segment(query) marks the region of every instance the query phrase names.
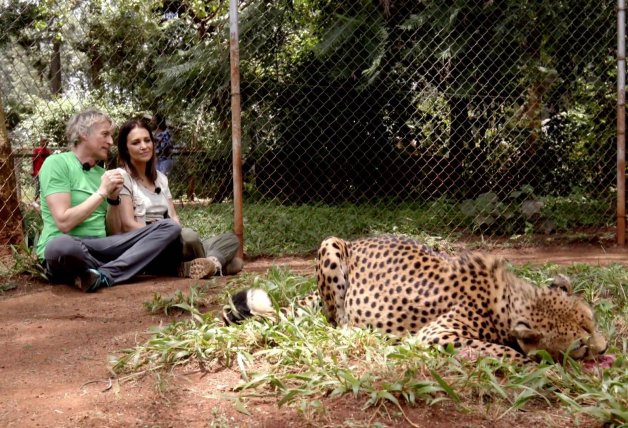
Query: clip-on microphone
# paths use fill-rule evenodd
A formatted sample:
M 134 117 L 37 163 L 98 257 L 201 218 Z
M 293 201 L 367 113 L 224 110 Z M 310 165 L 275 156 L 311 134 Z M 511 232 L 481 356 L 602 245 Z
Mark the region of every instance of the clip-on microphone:
M 160 187 L 156 187 L 155 189 L 155 193 L 158 194 L 162 193 L 161 192 L 161 188 Z
M 92 167 L 88 162 L 84 162 L 86 163 L 82 163 L 82 167 L 83 171 L 89 172 Z

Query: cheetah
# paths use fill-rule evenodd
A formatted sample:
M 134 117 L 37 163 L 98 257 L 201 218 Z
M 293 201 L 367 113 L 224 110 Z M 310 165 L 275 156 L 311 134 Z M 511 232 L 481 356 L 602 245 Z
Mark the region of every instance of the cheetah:
M 426 346 L 453 346 L 470 355 L 511 359 L 517 362 L 531 362 L 530 354 L 537 350 L 545 350 L 556 361 L 561 361 L 566 353 L 574 359 L 591 359 L 606 352 L 607 340 L 597 332 L 592 309 L 582 298 L 574 294 L 568 278 L 559 275 L 548 289 L 537 287 L 510 272 L 503 259 L 477 253 L 467 253 L 455 256 L 439 253 L 412 239 L 396 236 L 379 236 L 349 241 L 333 237 L 323 241 L 318 251 L 317 264 L 317 284 L 324 315 L 333 326 L 372 328 L 395 336 L 414 335 Z M 240 294 L 240 307 L 245 313 L 254 296 L 259 290 L 246 290 Z M 269 313 L 272 307 L 258 304 L 254 314 L 243 315 L 240 319 L 257 314 Z M 237 321 L 239 317 L 227 310 L 223 315 L 226 321 Z

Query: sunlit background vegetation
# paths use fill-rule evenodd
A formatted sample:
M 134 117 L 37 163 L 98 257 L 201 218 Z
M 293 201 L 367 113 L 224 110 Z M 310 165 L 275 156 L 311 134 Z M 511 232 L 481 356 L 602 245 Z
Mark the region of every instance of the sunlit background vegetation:
M 614 3 L 593 1 L 409 1 L 256 0 L 240 3 L 240 58 L 245 202 L 261 204 L 259 211 L 291 223 L 290 212 L 301 208 L 326 211 L 337 220 L 349 209 L 369 211 L 374 207 L 418 212 L 417 230 L 473 233 L 476 237 L 582 231 L 594 236 L 615 223 L 616 169 L 615 132 L 616 20 Z M 232 189 L 230 68 L 227 5 L 226 1 L 160 0 L 109 2 L 98 0 L 75 2 L 4 0 L 0 6 L 0 87 L 21 184 L 22 212 L 34 198 L 30 176 L 30 148 L 45 134 L 56 149 L 64 149 L 63 126 L 72 113 L 91 105 L 104 109 L 119 123 L 132 115 L 160 112 L 166 116 L 175 135 L 178 155 L 170 182 L 177 200 L 231 204 Z M 230 213 L 220 207 L 207 211 L 224 214 L 221 223 L 229 223 Z

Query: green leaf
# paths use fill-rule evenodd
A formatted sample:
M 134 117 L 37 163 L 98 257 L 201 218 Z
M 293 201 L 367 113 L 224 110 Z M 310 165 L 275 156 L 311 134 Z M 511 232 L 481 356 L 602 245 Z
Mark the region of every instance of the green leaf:
M 460 398 L 456 392 L 451 387 L 436 371 L 432 370 L 430 370 L 430 372 L 432 376 L 454 402 L 458 403 L 460 402 Z

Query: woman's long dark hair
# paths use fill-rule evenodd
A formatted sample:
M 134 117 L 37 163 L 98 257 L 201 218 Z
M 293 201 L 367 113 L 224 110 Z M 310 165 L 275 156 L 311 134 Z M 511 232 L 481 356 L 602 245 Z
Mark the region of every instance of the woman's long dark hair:
M 138 128 L 145 129 L 148 131 L 151 141 L 153 144 L 153 150 L 151 158 L 147 163 L 145 173 L 147 178 L 154 184 L 157 178 L 155 147 L 155 141 L 151 131 L 141 118 L 133 118 L 124 123 L 119 130 L 116 146 L 117 144 L 120 165 L 128 169 L 132 177 L 138 178 L 138 172 L 132 164 L 127 143 L 128 136 L 133 129 Z

